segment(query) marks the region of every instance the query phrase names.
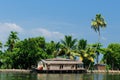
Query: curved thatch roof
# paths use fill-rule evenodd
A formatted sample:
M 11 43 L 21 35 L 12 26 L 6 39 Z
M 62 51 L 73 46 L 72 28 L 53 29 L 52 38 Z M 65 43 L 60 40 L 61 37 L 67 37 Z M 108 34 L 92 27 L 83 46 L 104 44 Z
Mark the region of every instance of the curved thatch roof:
M 70 60 L 71 59 L 59 58 L 52 58 L 54 59 L 50 59 L 42 60 L 42 62 L 49 65 L 52 64 L 83 64 L 82 61 Z

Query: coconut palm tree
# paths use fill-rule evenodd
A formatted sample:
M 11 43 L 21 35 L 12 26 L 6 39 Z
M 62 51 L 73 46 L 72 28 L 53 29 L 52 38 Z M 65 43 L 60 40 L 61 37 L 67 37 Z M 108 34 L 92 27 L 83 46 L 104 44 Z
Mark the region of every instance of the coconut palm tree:
M 84 63 L 84 67 L 87 69 L 88 69 L 93 66 L 92 65 L 94 62 L 94 55 L 93 48 L 87 44 L 87 40 L 82 39 L 78 41 L 78 51 L 80 55 L 80 60 Z
M 80 60 L 83 61 L 84 57 L 86 54 L 87 41 L 87 40 L 82 39 L 78 41 L 77 49 L 80 55 Z
M 72 36 L 68 35 L 69 36 L 65 35 L 64 40 L 61 40 L 61 42 L 64 46 L 66 50 L 66 56 L 67 54 L 69 58 L 74 55 L 75 55 L 75 52 L 72 50 L 75 49 L 76 45 L 77 39 L 72 39 Z
M 61 42 L 66 48 L 71 49 L 75 48 L 75 45 L 77 41 L 77 39 L 72 39 L 72 36 L 67 35 L 69 36 L 67 36 L 66 34 L 64 40 L 61 40 Z
M 92 22 L 91 22 L 91 28 L 96 31 L 95 32 L 97 32 L 98 33 L 98 43 L 100 43 L 100 28 L 106 28 L 106 25 L 107 25 L 104 19 L 101 14 L 96 14 L 96 16 L 95 19 L 92 19 Z M 96 46 L 96 49 L 97 49 L 97 46 L 99 46 L 99 44 Z M 96 54 L 98 56 L 98 54 Z M 96 50 L 95 51 L 96 52 Z M 98 61 L 97 62 L 98 62 Z M 98 64 L 98 63 L 97 63 Z
M 9 34 L 8 40 L 5 45 L 7 48 L 8 46 L 8 50 L 11 51 L 12 51 L 15 45 L 15 44 L 19 39 L 17 35 L 19 33 L 12 31 L 11 30 L 10 36 Z
M 98 32 L 99 38 L 100 40 L 100 28 L 106 28 L 106 24 L 107 25 L 104 19 L 101 14 L 96 14 L 96 15 L 95 19 L 92 19 L 91 26 L 92 29 L 96 31 L 94 32 Z
M 79 50 L 84 49 L 85 50 L 87 46 L 87 40 L 82 39 L 78 41 L 78 48 Z

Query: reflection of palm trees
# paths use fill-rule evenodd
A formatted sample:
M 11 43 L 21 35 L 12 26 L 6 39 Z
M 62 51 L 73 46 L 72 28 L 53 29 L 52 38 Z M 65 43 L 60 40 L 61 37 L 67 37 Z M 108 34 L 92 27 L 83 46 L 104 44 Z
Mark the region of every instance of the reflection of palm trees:
M 107 76 L 109 74 L 101 73 L 97 73 L 93 75 L 94 77 L 94 79 L 92 80 L 116 80 L 114 79 L 108 79 Z
M 92 22 L 91 22 L 91 28 L 95 30 L 95 32 L 98 32 L 98 36 L 99 36 L 99 38 L 98 38 L 98 43 L 100 42 L 100 28 L 105 28 L 106 27 L 106 23 L 104 19 L 101 14 L 96 14 L 96 16 L 95 19 L 92 20 Z M 97 52 L 97 55 L 99 54 L 99 52 Z M 98 44 L 99 47 L 99 44 Z M 97 49 L 97 47 L 96 48 Z M 95 51 L 96 52 L 96 50 Z M 98 62 L 98 61 L 97 62 Z M 98 63 L 97 63 L 98 64 Z

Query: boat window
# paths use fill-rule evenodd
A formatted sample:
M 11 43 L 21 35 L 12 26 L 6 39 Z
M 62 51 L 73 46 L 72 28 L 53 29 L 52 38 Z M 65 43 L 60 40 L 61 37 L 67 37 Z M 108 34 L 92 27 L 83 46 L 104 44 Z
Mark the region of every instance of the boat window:
M 73 64 L 71 68 L 72 68 L 73 70 L 74 66 Z
M 63 65 L 60 65 L 60 69 L 63 69 Z
M 82 64 L 78 64 L 77 66 L 78 68 L 82 68 L 84 66 Z

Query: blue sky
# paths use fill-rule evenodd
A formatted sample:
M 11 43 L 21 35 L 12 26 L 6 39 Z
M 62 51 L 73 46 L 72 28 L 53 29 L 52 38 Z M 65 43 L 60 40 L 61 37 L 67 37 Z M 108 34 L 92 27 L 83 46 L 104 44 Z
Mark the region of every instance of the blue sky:
M 96 14 L 101 13 L 104 17 L 107 23 L 107 28 L 101 30 L 101 40 L 100 40 L 103 45 L 106 46 L 110 43 L 115 42 L 120 42 L 119 34 L 120 34 L 119 30 L 120 30 L 119 26 L 120 24 L 120 9 L 119 11 L 120 5 L 120 1 L 118 0 L 0 0 L 0 41 L 5 42 L 11 30 L 12 31 L 17 31 L 19 34 L 20 39 L 22 39 L 30 37 L 43 36 L 45 37 L 47 41 L 53 40 L 55 41 L 59 41 L 64 38 L 64 35 L 71 35 L 75 38 L 79 39 L 83 38 L 88 40 L 88 43 L 93 43 L 97 42 L 98 38 L 98 34 L 94 32 L 95 31 L 91 29 L 91 21 L 95 16 Z

